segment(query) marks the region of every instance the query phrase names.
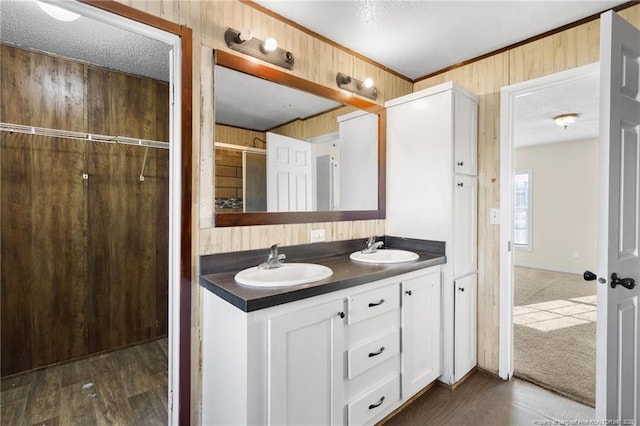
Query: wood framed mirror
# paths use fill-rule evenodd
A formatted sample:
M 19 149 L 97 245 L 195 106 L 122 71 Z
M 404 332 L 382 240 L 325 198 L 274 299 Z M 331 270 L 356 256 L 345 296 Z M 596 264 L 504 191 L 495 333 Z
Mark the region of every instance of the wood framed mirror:
M 269 67 L 257 62 L 222 51 L 214 51 L 214 62 L 216 71 L 224 69 L 293 89 L 334 102 L 339 107 L 333 107 L 333 112 L 344 106 L 350 107 L 346 111 L 361 110 L 364 115 L 377 117 L 377 124 L 373 124 L 377 141 L 370 150 L 360 150 L 364 160 L 365 154 L 372 152 L 374 174 L 368 173 L 366 184 L 372 186 L 363 192 L 373 191 L 367 202 L 357 209 L 341 208 L 352 205 L 348 200 L 337 201 L 334 206 L 328 208 L 317 199 L 314 185 L 313 208 L 304 207 L 295 211 L 282 211 L 271 202 L 270 206 L 262 211 L 244 211 L 248 207 L 232 208 L 216 208 L 215 216 L 215 227 L 236 226 L 343 221 L 381 219 L 385 218 L 386 119 L 385 108 L 339 89 L 333 89 L 301 78 L 280 70 Z M 344 173 L 342 187 L 350 191 L 360 178 L 360 173 L 354 170 L 348 174 Z M 216 100 L 216 130 L 219 126 L 218 119 L 225 107 Z M 219 139 L 217 130 L 214 146 L 218 154 L 218 147 L 228 145 L 224 140 Z M 256 144 L 261 142 L 264 149 L 271 129 L 267 129 L 265 140 L 257 139 Z M 222 89 L 222 82 L 214 81 L 216 96 Z M 358 112 L 339 116 L 338 120 L 347 120 Z M 214 185 L 216 190 L 223 178 L 216 177 Z M 218 194 L 214 194 L 216 204 L 220 204 Z M 250 98 L 246 94 L 242 103 Z M 336 137 L 344 132 L 335 132 Z M 245 128 L 241 130 L 255 130 Z M 217 164 L 216 168 L 223 168 Z

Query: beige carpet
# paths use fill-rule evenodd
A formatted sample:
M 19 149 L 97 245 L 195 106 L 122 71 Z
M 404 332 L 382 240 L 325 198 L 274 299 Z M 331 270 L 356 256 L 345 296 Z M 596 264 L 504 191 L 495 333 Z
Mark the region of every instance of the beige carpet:
M 595 406 L 595 305 L 596 283 L 584 281 L 581 275 L 568 274 L 521 267 L 516 267 L 514 285 L 514 367 L 516 376 L 550 389 L 590 406 Z

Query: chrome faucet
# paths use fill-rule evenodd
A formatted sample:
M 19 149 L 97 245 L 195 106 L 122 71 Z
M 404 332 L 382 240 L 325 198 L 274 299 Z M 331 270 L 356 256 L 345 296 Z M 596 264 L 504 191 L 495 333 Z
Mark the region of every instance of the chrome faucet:
M 271 269 L 280 267 L 286 256 L 285 254 L 278 254 L 278 244 L 275 244 L 270 247 L 270 251 L 266 261 L 258 266 L 258 268 L 265 269 Z
M 373 237 L 369 237 L 366 243 L 367 244 L 366 248 L 361 251 L 361 252 L 365 254 L 370 253 L 375 253 L 378 249 L 384 245 L 383 241 L 374 241 L 376 240 L 376 236 L 371 236 Z

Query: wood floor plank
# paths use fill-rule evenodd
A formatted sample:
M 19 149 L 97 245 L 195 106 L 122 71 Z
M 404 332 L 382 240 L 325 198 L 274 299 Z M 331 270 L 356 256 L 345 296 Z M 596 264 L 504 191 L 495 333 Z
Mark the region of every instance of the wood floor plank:
M 163 403 L 164 398 L 160 396 L 158 390 L 153 390 L 127 398 L 134 416 L 135 421 L 137 425 L 164 425 L 168 424 L 168 415 Z
M 384 421 L 385 426 L 421 426 L 427 424 L 483 425 L 512 425 L 531 424 L 535 421 L 566 422 L 594 419 L 595 413 L 593 408 L 565 398 L 552 392 L 520 380 L 503 381 L 489 373 L 478 371 L 454 391 L 443 385 L 435 386 L 393 417 Z
M 117 362 L 117 353 L 112 353 L 91 361 L 91 368 L 93 380 L 96 390 L 96 399 L 94 403 L 96 419 L 96 425 L 108 425 L 133 424 L 133 416 L 129 407 L 118 372 L 119 366 Z
M 24 422 L 29 425 L 38 423 L 42 424 L 48 421 L 53 421 L 58 418 L 60 402 L 59 390 L 61 386 L 61 372 L 60 367 L 56 366 L 35 372 L 34 382 L 29 391 L 25 413 Z
M 5 425 L 19 425 L 23 423 L 24 414 L 29 394 L 30 385 L 25 385 L 6 389 L 2 391 L 0 401 L 0 424 Z
M 137 352 L 137 356 L 144 360 L 144 364 L 143 365 L 146 371 L 151 377 L 163 372 L 166 374 L 168 367 L 168 356 L 157 346 L 161 343 L 153 343 L 134 346 Z M 166 346 L 166 340 L 163 346 Z
M 62 425 L 78 426 L 93 425 L 97 424 L 95 408 L 95 402 L 97 396 L 95 386 L 92 382 L 77 382 L 70 385 L 62 387 L 60 393 L 60 409 L 59 420 Z
M 118 374 L 123 388 L 124 396 L 128 398 L 154 389 L 154 381 L 148 372 L 146 366 L 146 360 L 141 357 L 138 352 L 137 347 L 132 347 L 119 351 L 115 354 L 118 367 Z

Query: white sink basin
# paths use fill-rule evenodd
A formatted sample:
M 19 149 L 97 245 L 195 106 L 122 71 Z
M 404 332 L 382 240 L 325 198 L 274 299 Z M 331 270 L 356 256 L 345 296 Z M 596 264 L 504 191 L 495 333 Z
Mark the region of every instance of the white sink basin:
M 265 269 L 256 266 L 241 271 L 235 275 L 235 281 L 243 285 L 255 287 L 284 287 L 305 284 L 321 280 L 327 278 L 333 274 L 332 270 L 326 266 L 306 263 L 284 263 L 279 268 Z
M 351 252 L 350 259 L 359 262 L 377 264 L 389 264 L 409 262 L 413 261 L 419 258 L 418 254 L 407 250 L 391 249 L 379 249 L 375 252 L 371 253 L 363 253 L 360 251 L 352 253 Z

